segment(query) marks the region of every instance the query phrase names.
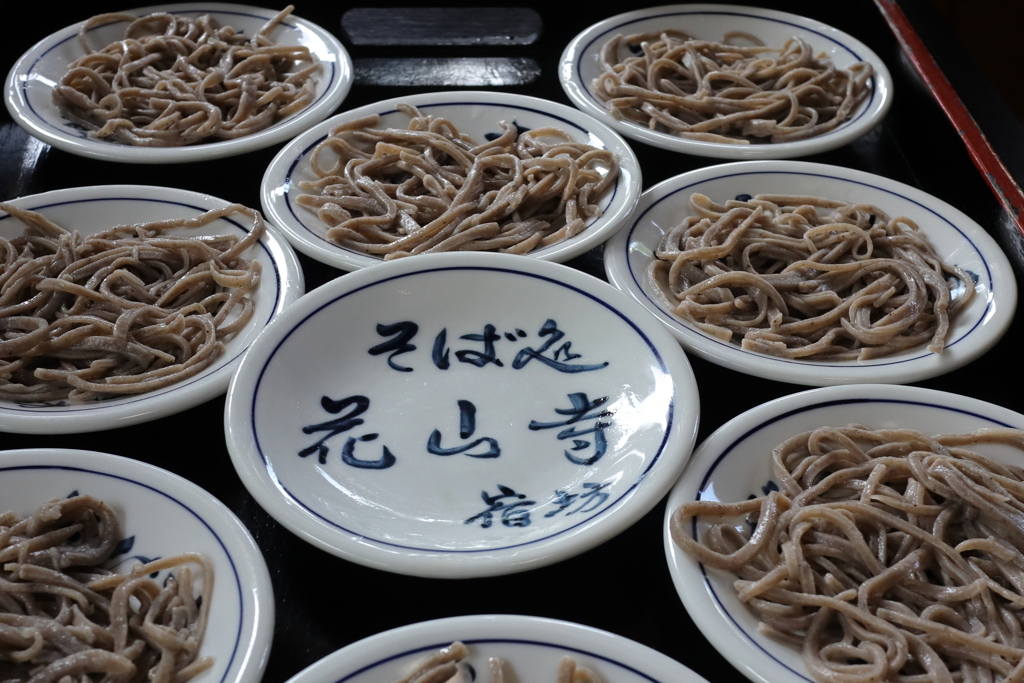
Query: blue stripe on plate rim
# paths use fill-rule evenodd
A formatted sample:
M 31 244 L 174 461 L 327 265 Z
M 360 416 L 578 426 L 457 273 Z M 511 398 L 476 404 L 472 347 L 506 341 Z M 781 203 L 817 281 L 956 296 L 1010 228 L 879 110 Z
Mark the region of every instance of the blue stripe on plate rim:
M 575 128 L 588 135 L 594 135 L 591 131 L 576 123 L 556 114 L 530 107 L 512 104 L 499 104 L 488 102 L 459 101 L 414 105 L 421 109 L 442 106 L 472 106 L 493 107 L 507 109 L 516 109 L 554 118 Z M 311 235 L 318 240 L 332 247 L 346 249 L 341 245 L 333 242 L 311 230 L 296 212 L 289 193 L 285 192 L 283 196 L 289 212 L 298 224 Z M 309 145 L 294 159 L 287 172 L 283 184 L 286 188 L 290 188 L 292 184 L 292 178 L 299 163 L 318 145 L 330 135 L 324 135 Z M 612 185 L 612 193 L 601 208 L 605 210 L 611 205 L 618 191 L 619 182 Z M 559 242 L 530 253 L 531 256 L 536 256 L 548 248 L 563 244 Z M 396 108 L 377 114 L 383 117 L 399 112 Z M 590 220 L 587 227 L 602 217 L 598 216 Z M 370 254 L 363 254 L 369 258 L 383 259 Z
M 625 243 L 627 254 L 626 262 L 631 277 L 639 292 L 660 312 L 676 323 L 686 325 L 683 321 L 673 317 L 647 295 L 629 264 L 628 254 L 633 234 L 640 222 L 648 212 L 663 201 L 680 192 L 701 184 L 725 178 L 752 175 L 797 175 L 823 178 L 861 185 L 890 194 L 910 202 L 929 212 L 946 223 L 963 237 L 979 256 L 985 267 L 989 292 L 994 293 L 995 287 L 989 265 L 982 252 L 968 236 L 948 219 L 931 208 L 917 201 L 899 193 L 867 182 L 819 173 L 799 171 L 751 171 L 738 173 L 729 173 L 709 178 L 704 178 L 677 189 L 661 198 L 636 217 L 629 229 Z M 762 359 L 775 362 L 799 365 L 815 365 L 815 362 L 769 356 L 744 349 L 738 345 L 713 338 L 687 325 L 687 329 L 692 330 L 706 340 L 728 349 Z M 988 316 L 991 306 L 990 300 L 975 324 L 961 336 L 944 346 L 950 348 L 974 332 Z M 916 361 L 931 356 L 932 352 L 923 352 L 919 355 L 904 359 L 880 362 L 876 359 L 871 361 L 870 367 L 879 367 Z M 832 367 L 843 367 L 841 364 Z
M 33 80 L 33 74 L 38 64 L 51 52 L 71 40 L 77 40 L 79 32 L 75 33 L 57 42 L 41 54 L 20 77 L 21 83 L 21 96 L 26 105 L 38 122 L 59 133 L 66 135 L 71 134 L 80 139 L 90 139 L 87 132 L 71 125 L 70 121 L 64 126 L 55 125 L 39 114 L 32 105 L 27 93 L 29 81 Z M 336 64 L 332 61 L 330 65 L 330 76 L 327 86 L 316 100 L 308 105 L 302 112 L 314 106 L 328 94 L 338 75 Z M 267 21 L 273 17 L 236 11 L 216 9 L 211 12 L 221 15 L 235 15 Z M 179 14 L 198 14 L 207 11 L 200 6 L 193 9 L 181 9 L 175 13 Z M 298 30 L 298 25 L 285 21 L 279 23 L 293 30 Z M 110 22 L 91 28 L 90 32 L 112 24 L 121 22 Z M 219 140 L 211 140 L 208 144 L 225 141 Z M 144 148 L 150 150 L 160 148 Z M 96 142 L 104 142 L 97 139 Z
M 626 670 L 652 683 L 664 683 L 634 667 L 600 653 L 571 646 L 536 640 L 509 638 L 476 638 L 474 639 L 463 639 L 459 641 L 467 645 L 493 644 L 524 645 L 555 649 L 561 650 L 598 659 Z M 418 647 L 393 654 L 366 665 L 336 680 L 335 683 L 344 683 L 365 672 L 392 661 L 408 656 L 437 650 L 451 645 L 451 640 Z
M 668 17 L 695 15 L 713 15 L 736 16 L 792 26 L 800 30 L 812 33 L 842 48 L 852 55 L 858 61 L 863 61 L 862 57 L 849 46 L 841 43 L 831 36 L 809 27 L 793 22 L 777 18 L 730 11 L 682 11 L 641 17 L 618 24 L 597 35 L 580 50 L 581 54 L 589 50 L 593 43 L 609 33 L 638 22 Z M 876 80 L 874 76 L 870 79 L 872 85 L 869 98 L 865 106 L 860 107 L 861 111 L 856 117 L 843 122 L 839 128 L 844 128 L 865 115 L 870 109 L 876 94 Z M 581 71 L 581 64 L 579 60 L 575 67 L 577 76 L 582 88 L 598 107 L 604 108 L 604 103 L 592 94 L 589 84 L 584 81 Z
M 825 401 L 801 407 L 773 416 L 748 430 L 726 447 L 705 473 L 697 493 L 695 500 L 700 501 L 701 495 L 719 464 L 742 442 L 755 433 L 772 424 L 794 415 L 832 406 L 871 403 L 882 403 L 919 406 L 938 409 L 975 417 L 998 426 L 1012 428 L 1012 425 L 972 411 L 929 402 L 900 399 L 868 398 L 856 398 Z M 748 641 L 776 663 L 809 683 L 817 683 L 802 672 L 795 670 L 776 657 L 752 637 L 750 633 L 743 628 L 727 608 L 709 580 L 706 567 L 703 563 L 698 563 L 704 580 L 704 585 L 718 605 L 721 613 L 725 614 L 736 629 L 741 632 Z M 691 520 L 691 536 L 697 540 L 697 516 Z
M 202 373 L 179 384 L 174 384 L 165 391 L 160 391 L 95 403 L 78 404 L 73 408 L 65 408 L 58 406 L 39 406 L 33 407 L 15 403 L 0 403 L 0 412 L 6 411 L 21 412 L 45 415 L 60 413 L 81 413 L 91 410 L 101 410 L 108 406 L 121 406 L 145 400 L 181 389 L 203 379 L 209 375 Z M 105 201 L 143 201 L 169 204 L 205 212 L 211 209 L 182 202 L 141 197 L 93 197 L 45 204 L 32 207 L 19 207 L 37 211 L 48 208 L 70 204 Z M 273 267 L 276 286 L 272 311 L 277 309 L 282 295 L 281 277 L 278 264 L 262 240 L 257 243 L 262 248 Z M 230 365 L 243 355 L 247 349 L 243 349 L 231 358 L 223 361 L 222 366 Z M 231 223 L 248 235 L 249 230 L 231 218 L 225 217 L 221 219 Z M 12 217 L 6 214 L 0 217 L 0 222 Z
M 229 561 L 234 576 L 239 608 L 239 617 L 234 646 L 223 676 L 219 683 L 224 683 L 231 669 L 241 643 L 242 629 L 246 619 L 242 585 L 234 559 L 221 538 L 205 519 L 189 506 L 173 496 L 153 486 L 125 476 L 81 467 L 61 465 L 23 465 L 19 466 L 0 467 L 0 472 L 24 470 L 63 470 L 73 472 L 79 472 L 119 480 L 142 487 L 163 496 L 177 504 L 186 510 L 206 527 L 221 547 Z
M 646 344 L 658 362 L 660 371 L 667 376 L 671 374 L 656 347 L 631 319 L 616 308 L 596 296 L 577 287 L 543 275 L 505 268 L 474 266 L 451 266 L 436 268 L 422 269 L 393 276 L 367 284 L 333 298 L 309 313 L 300 320 L 277 342 L 260 369 L 250 400 L 250 429 L 254 443 L 269 477 L 281 492 L 310 515 L 341 531 L 358 536 L 364 541 L 401 549 L 444 554 L 469 554 L 498 552 L 541 543 L 566 533 L 612 510 L 636 488 L 660 459 L 672 430 L 674 422 L 675 396 L 669 401 L 666 424 L 662 441 L 647 467 L 636 479 L 629 488 L 614 501 L 578 523 L 545 537 L 522 543 L 490 548 L 460 550 L 442 549 L 410 546 L 375 539 L 350 530 L 314 511 L 288 489 L 278 478 L 261 446 L 256 426 L 255 406 L 264 374 L 277 352 L 295 331 L 299 329 L 305 322 L 338 301 L 361 291 L 395 280 L 447 271 L 489 271 L 530 277 L 569 289 L 602 305 L 629 325 Z

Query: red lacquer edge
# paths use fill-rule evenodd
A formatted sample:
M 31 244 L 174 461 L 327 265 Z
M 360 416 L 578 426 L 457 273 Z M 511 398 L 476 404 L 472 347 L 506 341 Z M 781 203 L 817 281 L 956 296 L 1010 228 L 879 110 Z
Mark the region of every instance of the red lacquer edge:
M 928 87 L 960 135 L 972 160 L 1015 225 L 1019 233 L 1024 237 L 1024 194 L 1011 175 L 945 76 L 895 0 L 874 0 L 916 70 Z

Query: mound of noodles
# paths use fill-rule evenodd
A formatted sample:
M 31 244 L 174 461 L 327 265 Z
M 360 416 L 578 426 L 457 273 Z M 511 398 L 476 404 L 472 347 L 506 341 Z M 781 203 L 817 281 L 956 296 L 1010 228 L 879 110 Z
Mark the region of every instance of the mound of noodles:
M 455 642 L 450 645 L 435 652 L 417 665 L 412 672 L 395 683 L 454 683 L 475 678 L 475 674 L 464 673 L 459 664 L 469 655 L 468 648 L 461 642 Z M 567 656 L 562 658 L 556 673 L 555 683 L 598 683 L 598 679 L 593 672 L 586 668 L 579 666 L 573 658 Z M 518 677 L 505 675 L 505 660 L 493 656 L 489 659 L 490 683 L 505 683 L 506 680 L 517 681 Z
M 730 144 L 777 143 L 796 141 L 825 134 L 844 122 L 870 92 L 871 65 L 861 61 L 841 70 L 824 54 L 815 55 L 811 47 L 799 37 L 790 38 L 781 48 L 765 47 L 758 38 L 741 32 L 727 33 L 722 43 L 695 39 L 681 30 L 614 36 L 601 49 L 602 72 L 592 83 L 593 90 L 612 116 L 686 139 Z M 749 45 L 730 44 L 740 39 Z
M 878 429 L 852 425 L 844 428 L 825 427 L 794 436 L 773 449 L 773 469 L 780 490 L 736 504 L 702 501 L 686 503 L 673 513 L 670 533 L 678 546 L 705 565 L 735 573 L 738 598 L 758 614 L 761 632 L 800 648 L 806 668 L 818 683 L 976 683 L 1020 680 L 1024 668 L 1024 469 L 992 460 L 966 448 L 980 443 L 1012 446 L 1019 461 L 1024 450 L 1024 431 L 999 428 L 964 434 L 929 436 L 907 429 Z M 703 522 L 718 520 L 696 541 L 697 517 Z M 750 515 L 749 525 L 733 526 L 739 515 Z
M 73 62 L 53 92 L 54 102 L 67 119 L 90 130 L 90 136 L 138 146 L 159 147 L 182 146 L 210 140 L 227 140 L 253 134 L 305 108 L 315 99 L 315 75 L 320 66 L 307 47 L 276 45 L 268 36 L 294 9 L 290 5 L 249 38 L 205 15 L 194 18 L 157 12 L 140 18 L 120 13 L 97 15 L 83 23 L 78 38 L 86 54 Z M 114 22 L 129 22 L 123 38 L 93 52 L 87 41 L 89 29 Z
M 579 234 L 591 219 L 602 215 L 597 202 L 618 176 L 618 165 L 613 152 L 573 141 L 563 130 L 543 128 L 521 132 L 514 123 L 501 122 L 502 133 L 481 144 L 460 133 L 450 120 L 424 114 L 408 104 L 396 108 L 411 117 L 407 129 L 378 129 L 379 116 L 366 117 L 337 127 L 310 155 L 310 168 L 319 180 L 299 182 L 299 187 L 310 193 L 298 195 L 295 202 L 314 211 L 329 228 L 326 237 L 345 247 L 387 259 L 427 252 L 485 250 L 524 254 Z
M 208 621 L 214 577 L 212 563 L 202 554 L 185 554 L 136 565 L 127 573 L 115 574 L 104 567 L 118 551 L 121 532 L 115 513 L 106 503 L 85 494 L 44 504 L 32 517 L 20 518 L 11 511 L 0 516 L 3 568 L 0 574 L 0 673 L 5 681 L 74 681 L 78 683 L 183 683 L 213 665 L 211 657 L 197 657 Z M 149 574 L 173 570 L 159 585 Z
M 942 261 L 914 221 L 904 217 L 891 218 L 877 207 L 815 197 L 767 195 L 729 200 L 723 206 L 700 194 L 693 194 L 688 202 L 694 214 L 666 233 L 646 274 L 651 290 L 661 295 L 663 306 L 699 329 L 723 341 L 740 338 L 742 348 L 779 357 L 818 360 L 868 360 L 927 343 L 934 353 L 943 350 L 951 319 L 971 301 L 975 285 L 969 273 Z
M 240 205 L 232 205 L 187 219 L 123 226 L 88 236 L 59 227 L 40 214 L 0 202 L 0 209 L 28 226 L 23 235 L 9 240 L 0 236 L 0 400 L 20 402 L 77 401 L 154 391 L 193 376 L 212 364 L 223 351 L 223 340 L 245 327 L 255 309 L 251 297 L 259 283 L 261 264 L 241 257 L 264 234 L 264 221 L 258 212 Z M 199 227 L 239 212 L 254 223 L 243 240 L 231 235 L 201 237 L 167 233 L 173 229 Z

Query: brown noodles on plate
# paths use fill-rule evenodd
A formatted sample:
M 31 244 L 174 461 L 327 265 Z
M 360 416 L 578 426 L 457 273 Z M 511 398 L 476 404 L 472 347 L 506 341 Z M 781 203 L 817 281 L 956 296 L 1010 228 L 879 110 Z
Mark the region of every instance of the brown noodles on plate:
M 450 645 L 435 652 L 418 664 L 412 672 L 395 683 L 451 683 L 473 679 L 476 677 L 463 674 L 459 663 L 469 655 L 468 648 L 461 642 L 455 642 Z M 589 669 L 579 666 L 573 658 L 567 656 L 562 658 L 555 674 L 555 683 L 599 683 L 599 679 Z M 507 680 L 516 681 L 521 679 L 506 676 L 505 671 L 506 662 L 501 658 L 491 657 L 488 662 L 490 670 L 490 683 L 503 683 Z
M 495 251 L 522 254 L 562 241 L 585 230 L 588 221 L 603 214 L 597 202 L 618 177 L 618 162 L 611 151 L 576 142 L 563 131 L 549 127 L 522 131 L 512 122 L 494 122 L 502 132 L 490 140 L 476 141 L 459 132 L 452 120 L 425 114 L 411 105 L 399 104 L 397 109 L 411 118 L 406 128 L 377 128 L 379 116 L 366 117 L 337 126 L 310 154 L 310 169 L 319 179 L 300 181 L 296 203 L 311 210 L 328 226 L 327 239 L 350 249 L 386 259 L 442 251 Z
M 240 331 L 251 319 L 262 264 L 241 256 L 261 238 L 265 225 L 259 212 L 236 204 L 185 219 L 122 226 L 87 236 L 62 228 L 40 214 L 0 202 L 0 209 L 27 226 L 22 235 L 9 239 L 0 236 L 0 400 L 20 402 L 81 401 L 157 390 L 194 376 L 212 364 L 223 352 L 224 340 Z M 238 213 L 253 222 L 247 236 L 189 236 L 186 231 Z
M 288 17 L 294 7 L 288 6 L 249 38 L 229 26 L 221 26 L 207 13 L 195 18 L 156 12 L 141 18 L 125 13 L 100 14 L 84 22 L 78 37 L 85 54 L 72 63 L 53 91 L 54 102 L 67 119 L 88 129 L 90 136 L 138 146 L 157 147 L 183 146 L 211 140 L 228 140 L 256 133 L 308 106 L 315 99 L 315 77 L 320 64 L 305 46 L 277 45 L 267 36 Z M 88 41 L 90 28 L 116 22 L 128 22 L 123 38 L 95 51 Z
M 671 516 L 671 532 L 676 544 L 700 563 L 735 574 L 738 599 L 758 615 L 760 632 L 801 649 L 807 670 L 818 683 L 990 683 L 1019 680 L 1024 673 L 1024 467 L 1005 465 L 971 450 L 975 444 L 998 444 L 1014 447 L 1017 461 L 1024 463 L 1024 431 L 1002 428 L 984 429 L 971 433 L 930 436 L 908 429 L 877 429 L 854 425 L 841 428 L 825 427 L 796 435 L 776 446 L 771 457 L 778 490 L 737 503 L 696 501 L 684 504 Z M 690 533 L 695 518 L 713 523 L 697 541 Z M 749 525 L 735 523 L 747 514 Z
M 862 61 L 840 70 L 826 54 L 818 54 L 798 36 L 790 39 L 781 48 L 764 46 L 755 36 L 740 32 L 727 33 L 722 42 L 699 40 L 680 30 L 667 30 L 625 36 L 618 34 L 606 42 L 601 51 L 602 73 L 591 82 L 595 94 L 613 117 L 634 122 L 657 131 L 692 140 L 730 144 L 783 143 L 824 135 L 844 122 L 870 92 L 871 65 Z
M 697 192 L 688 199 L 692 214 L 664 235 L 647 272 L 648 282 L 666 309 L 706 333 L 722 341 L 738 340 L 745 349 L 788 359 L 831 360 L 867 360 L 926 344 L 931 351 L 942 352 L 952 320 L 970 301 L 975 290 L 971 274 L 942 260 L 917 224 L 907 217 L 890 217 L 878 207 L 818 197 L 765 194 L 718 203 Z
M 4 561 L 0 573 L 0 676 L 7 681 L 98 683 L 183 683 L 212 666 L 212 658 L 197 656 L 207 627 L 214 577 L 212 562 L 202 554 L 190 553 L 155 560 L 143 565 L 137 562 L 127 573 L 115 574 L 104 567 L 120 554 L 121 531 L 115 512 L 104 502 L 85 494 L 47 502 L 32 516 L 20 518 L 11 511 L 0 515 L 0 557 Z M 169 570 L 173 572 L 159 583 L 149 575 Z

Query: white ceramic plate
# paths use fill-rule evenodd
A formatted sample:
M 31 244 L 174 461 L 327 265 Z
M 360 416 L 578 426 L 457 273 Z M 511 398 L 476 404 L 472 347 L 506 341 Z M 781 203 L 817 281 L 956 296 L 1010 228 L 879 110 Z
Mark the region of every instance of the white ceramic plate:
M 268 229 L 258 246 L 251 249 L 244 257 L 260 261 L 263 267 L 259 288 L 254 295 L 255 310 L 252 319 L 242 331 L 226 341 L 224 353 L 211 365 L 195 376 L 166 388 L 142 394 L 76 404 L 63 401 L 41 404 L 0 402 L 0 431 L 42 434 L 84 432 L 121 427 L 162 417 L 193 407 L 224 392 L 245 350 L 263 328 L 279 313 L 302 294 L 304 286 L 303 275 L 295 253 L 269 224 Z M 186 218 L 230 204 L 222 199 L 183 190 L 147 186 L 113 185 L 67 189 L 23 197 L 9 202 L 16 206 L 37 211 L 64 228 L 90 234 L 107 230 L 117 225 L 176 218 Z M 199 229 L 186 229 L 184 234 L 235 234 L 242 238 L 252 226 L 241 215 L 215 221 Z M 0 211 L 0 237 L 11 237 L 22 234 L 24 227 L 20 222 Z
M 5 87 L 7 107 L 13 119 L 34 136 L 59 149 L 82 156 L 116 162 L 165 164 L 222 158 L 261 149 L 289 139 L 332 114 L 348 93 L 353 80 L 352 61 L 338 40 L 329 32 L 301 18 L 290 16 L 269 35 L 277 44 L 306 46 L 321 63 L 314 102 L 302 110 L 264 130 L 244 137 L 173 148 L 136 147 L 90 137 L 84 130 L 65 119 L 52 101 L 52 90 L 67 71 L 67 66 L 83 54 L 77 36 L 81 22 L 56 32 L 35 45 L 16 62 L 8 75 Z M 126 11 L 139 17 L 154 12 L 167 12 L 192 16 L 209 13 L 222 25 L 229 25 L 244 33 L 254 33 L 280 10 L 217 2 L 199 2 L 150 6 Z M 97 48 L 122 38 L 126 24 L 122 22 L 95 27 L 88 34 L 89 44 Z
M 463 641 L 470 653 L 464 661 L 477 672 L 477 680 L 489 681 L 489 657 L 504 658 L 506 681 L 554 681 L 560 659 L 567 656 L 597 674 L 598 680 L 619 683 L 706 683 L 705 679 L 674 660 L 648 647 L 612 633 L 573 623 L 536 617 L 508 615 L 473 615 L 423 622 L 380 633 L 342 648 L 297 674 L 287 683 L 392 683 L 405 677 L 430 653 L 455 641 Z
M 678 343 L 640 306 L 598 279 L 558 264 L 508 255 L 458 253 L 391 261 L 333 280 L 299 300 L 268 328 L 246 355 L 227 395 L 226 428 L 228 450 L 245 486 L 273 517 L 304 539 L 336 555 L 375 568 L 420 576 L 463 577 L 505 574 L 549 564 L 586 550 L 622 531 L 653 507 L 678 477 L 693 445 L 699 408 L 694 376 Z
M 701 156 L 732 159 L 780 159 L 816 154 L 845 145 L 869 131 L 883 119 L 892 103 L 892 79 L 883 61 L 864 44 L 845 33 L 815 20 L 775 10 L 731 5 L 693 4 L 655 7 L 633 11 L 598 22 L 573 39 L 563 53 L 559 67 L 559 78 L 566 93 L 577 107 L 607 123 L 625 136 L 660 148 Z M 818 53 L 826 52 L 838 68 L 846 68 L 859 61 L 869 62 L 874 70 L 871 93 L 844 123 L 827 133 L 810 139 L 785 143 L 739 145 L 691 140 L 652 130 L 635 122 L 621 121 L 611 116 L 592 90 L 592 81 L 601 73 L 600 52 L 607 40 L 620 33 L 624 35 L 670 29 L 682 29 L 697 38 L 719 42 L 728 31 L 741 31 L 756 35 L 767 46 L 780 46 L 794 36 L 802 38 Z
M 917 189 L 883 177 L 844 168 L 794 161 L 753 161 L 714 166 L 673 177 L 646 191 L 630 223 L 607 243 L 604 254 L 606 271 L 611 282 L 637 299 L 661 320 L 688 350 L 724 367 L 761 377 L 807 385 L 880 382 L 907 383 L 949 372 L 979 357 L 999 340 L 1011 323 L 1016 304 L 1016 283 L 1010 264 L 995 241 L 978 224 L 948 204 Z M 954 318 L 944 352 L 936 355 L 923 346 L 869 361 L 822 361 L 781 359 L 742 349 L 738 344 L 715 339 L 664 310 L 659 298 L 645 282 L 646 269 L 662 236 L 689 214 L 688 199 L 696 191 L 721 202 L 744 194 L 775 193 L 808 195 L 873 204 L 892 216 L 906 216 L 916 221 L 942 258 L 970 272 L 976 279 L 976 294 L 971 303 Z
M 674 584 L 692 620 L 720 653 L 751 680 L 760 683 L 813 683 L 801 660 L 799 651 L 757 633 L 757 616 L 738 601 L 733 586 L 734 577 L 726 572 L 708 569 L 679 550 L 672 541 L 668 525 L 672 512 L 685 502 L 695 500 L 742 501 L 753 495 L 763 495 L 779 482 L 772 475 L 771 450 L 788 437 L 822 426 L 858 423 L 871 428 L 911 428 L 930 435 L 969 432 L 982 428 L 1001 427 L 1024 428 L 1024 416 L 1004 408 L 958 395 L 920 388 L 883 385 L 862 385 L 811 390 L 781 398 L 748 411 L 725 424 L 700 445 L 669 497 L 665 521 L 665 548 Z M 1015 457 L 1019 466 L 1019 450 L 987 444 L 970 447 L 976 451 L 1005 462 Z M 697 521 L 697 533 L 703 533 L 706 525 Z
M 48 501 L 76 494 L 91 495 L 106 502 L 116 512 L 124 538 L 119 561 L 111 569 L 125 572 L 133 563 L 188 552 L 202 552 L 213 562 L 215 580 L 207 630 L 198 656 L 213 656 L 213 667 L 192 680 L 196 683 L 258 683 L 267 664 L 274 626 L 274 597 L 269 575 L 262 553 L 244 526 L 229 509 L 197 485 L 162 469 L 124 457 L 89 451 L 54 449 L 0 451 L 0 495 L 5 509 L 27 517 Z M 156 578 L 162 583 L 167 573 Z
M 295 197 L 302 192 L 298 185 L 301 180 L 316 180 L 317 176 L 310 170 L 309 158 L 313 150 L 338 124 L 374 114 L 381 115 L 380 127 L 406 128 L 410 118 L 394 109 L 399 102 L 415 105 L 425 113 L 450 119 L 462 133 L 482 142 L 487 134 L 501 132 L 499 121 L 514 121 L 518 127 L 531 129 L 551 126 L 566 131 L 577 141 L 613 151 L 619 159 L 620 173 L 618 180 L 597 202 L 604 215 L 590 220 L 586 229 L 576 236 L 533 252 L 529 256 L 551 261 L 562 262 L 579 255 L 605 241 L 625 222 L 634 209 L 642 187 L 640 167 L 632 150 L 621 137 L 607 126 L 570 107 L 541 99 L 508 93 L 459 91 L 421 94 L 387 100 L 342 113 L 309 130 L 289 143 L 275 158 L 267 170 L 262 183 L 261 201 L 266 215 L 281 227 L 295 248 L 318 261 L 348 271 L 383 262 L 381 258 L 345 248 L 327 239 L 327 226 L 311 211 L 296 204 Z

